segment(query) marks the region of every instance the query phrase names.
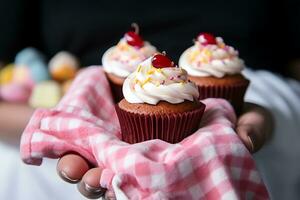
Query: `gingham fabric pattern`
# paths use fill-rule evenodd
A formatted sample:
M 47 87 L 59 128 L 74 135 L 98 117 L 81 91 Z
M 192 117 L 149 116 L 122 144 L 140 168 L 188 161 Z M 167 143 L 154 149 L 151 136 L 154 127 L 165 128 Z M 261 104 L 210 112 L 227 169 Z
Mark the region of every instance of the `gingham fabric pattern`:
M 21 142 L 21 153 L 24 163 L 40 165 L 43 157 L 58 158 L 69 152 L 77 152 L 92 163 L 103 168 L 100 184 L 104 187 L 113 189 L 116 194 L 117 199 L 183 199 L 269 199 L 267 190 L 262 180 L 251 155 L 239 139 L 234 130 L 234 126 L 236 119 L 232 108 L 225 100 L 217 99 L 208 99 L 203 101 L 207 107 L 199 130 L 178 144 L 170 144 L 160 140 L 152 140 L 130 145 L 120 140 L 120 130 L 108 82 L 103 71 L 100 67 L 94 66 L 83 70 L 76 78 L 68 93 L 64 97 L 56 108 L 48 110 L 39 109 L 34 114 L 23 134 Z

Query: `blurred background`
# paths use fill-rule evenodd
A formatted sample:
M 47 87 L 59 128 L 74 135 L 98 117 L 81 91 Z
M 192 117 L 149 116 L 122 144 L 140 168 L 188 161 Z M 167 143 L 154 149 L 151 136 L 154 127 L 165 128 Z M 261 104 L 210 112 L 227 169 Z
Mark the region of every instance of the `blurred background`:
M 180 1 L 175 3 L 170 1 L 153 1 L 147 4 L 136 1 L 120 1 L 113 3 L 106 1 L 90 1 L 86 3 L 76 0 L 70 1 L 66 0 L 60 1 L 34 0 L 30 1 L 16 0 L 7 1 L 1 0 L 1 6 L 2 10 L 1 15 L 0 59 L 4 62 L 12 62 L 17 52 L 26 47 L 33 46 L 42 51 L 48 59 L 55 55 L 58 51 L 65 50 L 72 52 L 79 58 L 83 66 L 99 63 L 103 52 L 117 42 L 130 27 L 131 22 L 139 23 L 142 36 L 160 49 L 168 52 L 177 61 L 181 52 L 192 44 L 192 39 L 196 37 L 199 32 L 210 32 L 218 36 L 222 36 L 225 41 L 238 49 L 248 65 L 254 68 L 264 68 L 276 70 L 282 73 L 290 61 L 299 57 L 299 35 L 300 31 L 299 12 L 299 0 L 288 0 L 284 2 L 276 2 L 269 0 L 246 0 L 242 1 L 234 0 L 225 2 L 216 0 L 208 1 Z
M 101 57 L 106 50 L 117 43 L 129 29 L 132 22 L 139 23 L 141 36 L 162 51 L 166 51 L 175 62 L 185 49 L 193 45 L 193 39 L 201 32 L 209 32 L 222 37 L 226 43 L 236 48 L 248 67 L 244 74 L 252 81 L 245 100 L 265 106 L 275 115 L 276 128 L 272 141 L 254 156 L 273 199 L 300 199 L 300 193 L 300 124 L 300 25 L 300 2 L 296 0 L 276 1 L 267 0 L 189 1 L 109 1 L 91 0 L 87 1 L 53 0 L 0 0 L 1 9 L 0 16 L 0 95 L 0 139 L 0 161 L 1 165 L 0 178 L 0 199 L 50 199 L 82 199 L 75 187 L 64 183 L 57 176 L 55 170 L 55 161 L 47 160 L 42 167 L 25 166 L 20 160 L 18 152 L 18 145 L 21 134 L 35 107 L 53 107 L 59 100 L 67 89 L 78 69 L 91 65 L 101 65 Z M 49 66 L 60 67 L 59 57 L 69 61 L 72 76 L 56 76 L 51 73 Z M 33 95 L 33 88 L 40 86 Z

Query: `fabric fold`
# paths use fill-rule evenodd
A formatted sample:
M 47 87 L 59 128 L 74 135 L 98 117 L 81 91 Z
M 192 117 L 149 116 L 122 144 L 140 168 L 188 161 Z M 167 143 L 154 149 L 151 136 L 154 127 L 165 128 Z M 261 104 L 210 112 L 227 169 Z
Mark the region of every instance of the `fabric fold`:
M 131 145 L 121 140 L 120 126 L 117 119 L 108 82 L 102 69 L 94 66 L 83 70 L 75 80 L 69 91 L 56 108 L 48 110 L 37 110 L 34 114 L 23 134 L 21 144 L 21 155 L 24 163 L 40 165 L 43 157 L 58 158 L 69 152 L 76 152 L 92 163 L 104 169 L 100 182 L 102 186 L 113 189 L 116 194 L 117 199 L 224 199 L 269 199 L 269 195 L 256 167 L 253 158 L 235 133 L 234 128 L 236 117 L 232 108 L 227 101 L 220 99 L 207 99 L 202 102 L 207 106 L 198 131 L 176 144 L 171 144 L 161 140 L 151 140 Z

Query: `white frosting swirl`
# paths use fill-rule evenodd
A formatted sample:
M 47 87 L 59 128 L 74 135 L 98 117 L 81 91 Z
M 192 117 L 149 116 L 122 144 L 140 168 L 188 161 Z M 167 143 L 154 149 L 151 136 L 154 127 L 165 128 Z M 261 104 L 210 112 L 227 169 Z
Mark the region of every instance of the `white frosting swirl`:
M 110 48 L 105 52 L 102 58 L 102 64 L 106 72 L 114 74 L 120 77 L 126 77 L 135 70 L 138 64 L 143 61 L 157 52 L 156 48 L 153 46 L 148 42 L 144 42 L 144 43 L 143 47 L 139 48 L 134 47 L 130 45 L 126 42 L 125 38 L 122 38 L 117 45 Z
M 151 62 L 152 56 L 139 65 L 135 72 L 129 75 L 125 80 L 123 86 L 123 93 L 126 100 L 131 103 L 146 103 L 156 105 L 160 101 L 166 101 L 170 103 L 175 104 L 183 102 L 186 100 L 192 101 L 198 98 L 199 94 L 197 87 L 194 83 L 188 81 L 187 77 L 187 73 L 184 69 L 177 67 L 160 68 L 160 69 L 153 67 Z
M 203 45 L 198 41 L 195 42 L 195 45 L 187 49 L 181 56 L 179 60 L 179 66 L 183 68 L 187 71 L 189 75 L 194 76 L 198 76 L 202 77 L 207 76 L 212 76 L 216 77 L 221 78 L 226 75 L 230 75 L 240 73 L 244 69 L 245 65 L 243 60 L 239 58 L 238 52 L 233 47 L 225 45 L 222 38 L 218 37 L 216 39 L 216 44 Z M 201 35 L 200 38 L 201 41 Z

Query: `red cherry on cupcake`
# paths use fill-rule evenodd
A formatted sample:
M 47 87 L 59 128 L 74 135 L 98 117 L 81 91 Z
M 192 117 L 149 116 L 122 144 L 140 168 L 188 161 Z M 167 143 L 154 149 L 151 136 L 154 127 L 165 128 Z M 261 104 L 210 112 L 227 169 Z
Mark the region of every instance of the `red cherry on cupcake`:
M 174 64 L 166 55 L 162 54 L 157 54 L 155 55 L 154 55 L 152 59 L 152 63 L 153 67 L 157 68 L 161 68 L 174 67 Z
M 135 47 L 140 48 L 144 45 L 144 43 L 142 39 L 139 35 L 132 31 L 130 31 L 125 34 L 125 38 L 128 44 Z
M 210 45 L 216 44 L 216 40 L 215 36 L 209 33 L 200 33 L 197 38 L 198 41 L 203 45 L 207 45 L 212 44 Z M 204 38 L 204 42 L 203 40 Z
M 143 39 L 140 37 L 139 32 L 139 28 L 137 24 L 133 23 L 132 26 L 135 30 L 136 31 L 129 31 L 126 33 L 125 34 L 125 38 L 128 44 L 134 47 L 140 48 L 143 47 L 144 43 Z

